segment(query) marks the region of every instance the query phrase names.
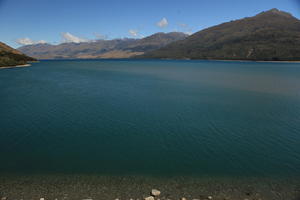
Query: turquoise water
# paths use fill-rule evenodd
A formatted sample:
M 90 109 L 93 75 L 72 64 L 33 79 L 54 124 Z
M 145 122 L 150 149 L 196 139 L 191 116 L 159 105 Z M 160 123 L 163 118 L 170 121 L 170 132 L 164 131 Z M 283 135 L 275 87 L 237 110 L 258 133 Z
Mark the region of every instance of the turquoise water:
M 83 174 L 150 175 L 249 176 L 300 176 L 300 63 L 264 63 L 242 62 L 200 61 L 153 61 L 109 60 L 79 60 L 75 61 L 43 61 L 34 64 L 30 67 L 5 69 L 0 70 L 0 173 L 78 173 Z

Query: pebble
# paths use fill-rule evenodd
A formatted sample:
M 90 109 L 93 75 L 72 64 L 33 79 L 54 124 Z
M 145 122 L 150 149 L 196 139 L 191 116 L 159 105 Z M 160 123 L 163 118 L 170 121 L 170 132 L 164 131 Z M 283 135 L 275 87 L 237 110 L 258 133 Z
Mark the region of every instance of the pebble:
M 143 200 L 155 200 L 153 196 L 148 196 L 150 197 L 147 197 Z
M 155 197 L 160 195 L 161 192 L 160 191 L 156 189 L 152 189 L 151 194 L 151 195 Z
M 188 200 L 184 197 L 183 197 L 179 200 Z
M 7 197 L 2 197 L 1 200 L 7 200 Z
M 212 196 L 208 196 L 208 199 L 210 200 L 214 198 Z
M 45 198 L 40 198 L 40 200 L 45 200 Z

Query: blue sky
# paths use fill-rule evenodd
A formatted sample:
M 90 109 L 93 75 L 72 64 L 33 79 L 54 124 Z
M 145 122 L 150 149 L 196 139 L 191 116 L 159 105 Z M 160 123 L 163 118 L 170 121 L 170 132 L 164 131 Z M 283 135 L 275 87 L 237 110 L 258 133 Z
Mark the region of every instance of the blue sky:
M 241 0 L 0 0 L 0 41 L 4 42 L 13 47 L 18 47 L 22 44 L 36 43 L 45 41 L 49 43 L 57 44 L 63 42 L 78 42 L 92 40 L 99 38 L 111 39 L 115 38 L 132 37 L 141 37 L 150 35 L 156 32 L 164 32 L 179 31 L 191 33 L 224 22 L 254 15 L 258 13 L 273 8 L 277 8 L 292 13 L 295 17 L 300 18 L 300 0 L 253 0 L 249 1 Z

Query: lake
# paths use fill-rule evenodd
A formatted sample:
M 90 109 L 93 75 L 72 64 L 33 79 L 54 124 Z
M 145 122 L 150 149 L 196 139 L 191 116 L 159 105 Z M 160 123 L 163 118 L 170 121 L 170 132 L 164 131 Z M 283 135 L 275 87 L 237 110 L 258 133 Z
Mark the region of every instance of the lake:
M 208 177 L 300 177 L 300 63 L 227 62 L 219 61 L 183 61 L 167 60 L 163 61 L 147 60 L 58 60 L 33 63 L 31 67 L 4 69 L 0 69 L 0 174 L 75 174 L 123 176 L 129 175 L 166 177 L 177 176 Z

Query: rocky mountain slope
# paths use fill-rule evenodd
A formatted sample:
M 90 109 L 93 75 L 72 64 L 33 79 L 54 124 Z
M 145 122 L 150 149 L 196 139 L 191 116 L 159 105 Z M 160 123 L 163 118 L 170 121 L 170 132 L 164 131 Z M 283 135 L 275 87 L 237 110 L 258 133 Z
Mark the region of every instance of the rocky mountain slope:
M 248 17 L 243 19 L 221 24 L 198 32 L 184 39 L 170 44 L 157 50 L 151 51 L 140 57 L 147 58 L 160 58 L 183 59 L 209 59 L 232 60 L 255 60 L 278 61 L 276 60 L 287 61 L 300 60 L 300 20 L 294 17 L 290 14 L 276 9 L 272 9 L 268 11 L 260 13 L 253 17 Z

